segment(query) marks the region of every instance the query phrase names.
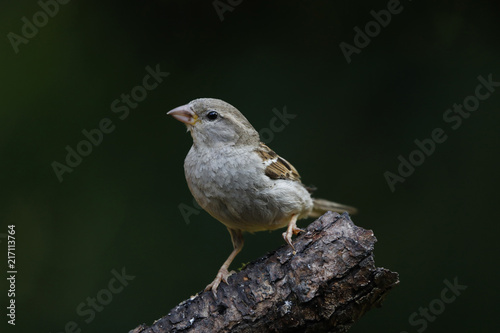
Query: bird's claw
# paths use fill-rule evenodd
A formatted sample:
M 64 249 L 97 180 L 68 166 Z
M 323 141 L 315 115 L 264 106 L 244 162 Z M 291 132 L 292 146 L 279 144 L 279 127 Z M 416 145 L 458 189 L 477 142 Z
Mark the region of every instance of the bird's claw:
M 221 282 L 226 282 L 224 283 L 228 284 L 228 277 L 236 272 L 234 271 L 229 271 L 225 268 L 221 268 L 217 274 L 215 279 L 209 284 L 206 286 L 205 291 L 212 290 L 213 295 L 217 297 L 217 289 Z
M 296 255 L 296 251 L 292 243 L 292 235 L 296 235 L 300 233 L 301 232 L 305 232 L 305 230 L 301 229 L 296 226 L 296 222 L 297 218 L 294 214 L 289 224 L 287 229 L 282 235 L 284 239 L 290 246 L 293 250 L 293 254 Z

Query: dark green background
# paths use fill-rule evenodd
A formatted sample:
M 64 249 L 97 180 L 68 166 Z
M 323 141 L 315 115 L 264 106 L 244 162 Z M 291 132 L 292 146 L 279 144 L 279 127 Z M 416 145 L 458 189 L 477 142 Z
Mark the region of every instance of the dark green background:
M 297 115 L 269 145 L 297 167 L 305 183 L 318 186 L 317 196 L 357 206 L 361 212 L 353 218 L 357 225 L 374 230 L 377 237 L 376 264 L 400 273 L 401 284 L 391 292 L 381 309 L 372 310 L 353 327 L 352 332 L 418 332 L 407 320 L 411 314 L 440 296 L 445 278 L 469 286 L 425 331 L 486 332 L 496 329 L 498 266 L 496 262 L 497 209 L 500 87 L 455 131 L 441 119 L 445 111 L 474 92 L 479 74 L 500 81 L 498 1 L 402 1 L 403 10 L 348 64 L 339 47 L 340 42 L 353 43 L 355 26 L 363 27 L 372 18 L 369 11 L 385 9 L 388 1 L 244 1 L 220 21 L 211 1 L 73 1 L 59 7 L 59 13 L 15 54 L 7 38 L 8 32 L 21 33 L 23 15 L 30 19 L 41 8 L 34 0 L 0 4 L 2 42 L 0 46 L 1 81 L 0 136 L 1 170 L 0 233 L 6 234 L 9 223 L 17 226 L 17 325 L 7 332 L 62 332 L 66 323 L 74 320 L 84 332 L 126 332 L 143 322 L 149 324 L 209 283 L 231 250 L 230 238 L 224 227 L 204 212 L 192 216 L 187 225 L 177 207 L 181 204 L 191 205 L 192 197 L 184 181 L 183 160 L 192 142 L 183 125 L 164 114 L 170 109 L 198 97 L 219 97 L 238 107 L 258 130 L 269 126 L 275 108 Z M 74 148 L 84 137 L 80 131 L 94 129 L 102 118 L 110 118 L 117 128 L 60 183 L 51 168 L 52 161 L 64 163 L 66 144 Z M 416 147 L 413 140 L 428 138 L 435 127 L 444 129 L 449 138 L 392 193 L 383 176 L 385 171 L 397 172 L 399 154 L 407 157 Z M 123 121 L 110 108 L 111 102 L 141 83 L 148 65 L 171 74 Z M 113 269 L 123 269 L 136 278 L 87 324 L 75 311 L 78 305 L 107 287 Z M 245 247 L 234 263 L 235 268 L 284 244 L 280 232 L 247 234 Z M 6 241 L 1 241 L 2 277 L 6 269 Z M 1 305 L 4 310 L 7 303 L 5 278 L 1 280 Z M 7 322 L 2 309 L 2 325 Z

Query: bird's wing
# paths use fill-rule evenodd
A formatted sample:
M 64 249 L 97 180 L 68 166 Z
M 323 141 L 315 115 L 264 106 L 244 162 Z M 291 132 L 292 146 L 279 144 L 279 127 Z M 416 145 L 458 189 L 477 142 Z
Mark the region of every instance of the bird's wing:
M 280 156 L 262 142 L 259 146 L 256 150 L 257 154 L 262 158 L 264 166 L 266 167 L 265 174 L 272 179 L 283 179 L 296 181 L 300 181 L 300 176 L 296 169 L 290 163 Z

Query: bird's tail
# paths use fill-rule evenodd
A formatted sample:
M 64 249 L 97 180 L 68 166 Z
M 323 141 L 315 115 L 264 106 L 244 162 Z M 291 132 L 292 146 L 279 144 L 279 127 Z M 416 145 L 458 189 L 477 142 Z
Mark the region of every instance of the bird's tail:
M 353 207 L 333 202 L 323 199 L 319 199 L 313 198 L 313 203 L 314 205 L 312 210 L 309 214 L 309 218 L 310 217 L 316 218 L 321 216 L 328 211 L 331 211 L 340 213 L 347 212 L 350 214 L 357 214 L 357 209 Z

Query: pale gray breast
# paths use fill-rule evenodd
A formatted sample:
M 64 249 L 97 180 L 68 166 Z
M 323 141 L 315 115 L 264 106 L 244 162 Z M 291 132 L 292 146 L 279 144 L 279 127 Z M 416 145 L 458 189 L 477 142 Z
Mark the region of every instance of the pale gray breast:
M 299 218 L 307 217 L 308 213 L 312 208 L 312 201 L 309 194 L 299 181 L 269 178 L 265 173 L 265 166 L 261 158 L 251 147 L 234 149 L 235 147 L 207 150 L 205 146 L 203 150 L 192 148 L 186 158 L 184 167 L 189 188 L 199 204 L 210 214 L 228 227 L 249 231 L 270 230 L 280 228 L 287 225 L 291 214 L 299 214 Z
M 268 224 L 277 219 L 280 214 L 278 203 L 272 200 L 270 189 L 276 184 L 264 174 L 264 166 L 259 156 L 253 152 L 252 148 L 246 147 L 236 150 L 232 147 L 228 149 L 214 149 L 210 152 L 205 149 L 202 151 L 192 148 L 186 158 L 184 167 L 189 187 L 193 195 L 201 206 L 217 219 L 230 227 L 238 227 L 246 231 L 249 224 Z

